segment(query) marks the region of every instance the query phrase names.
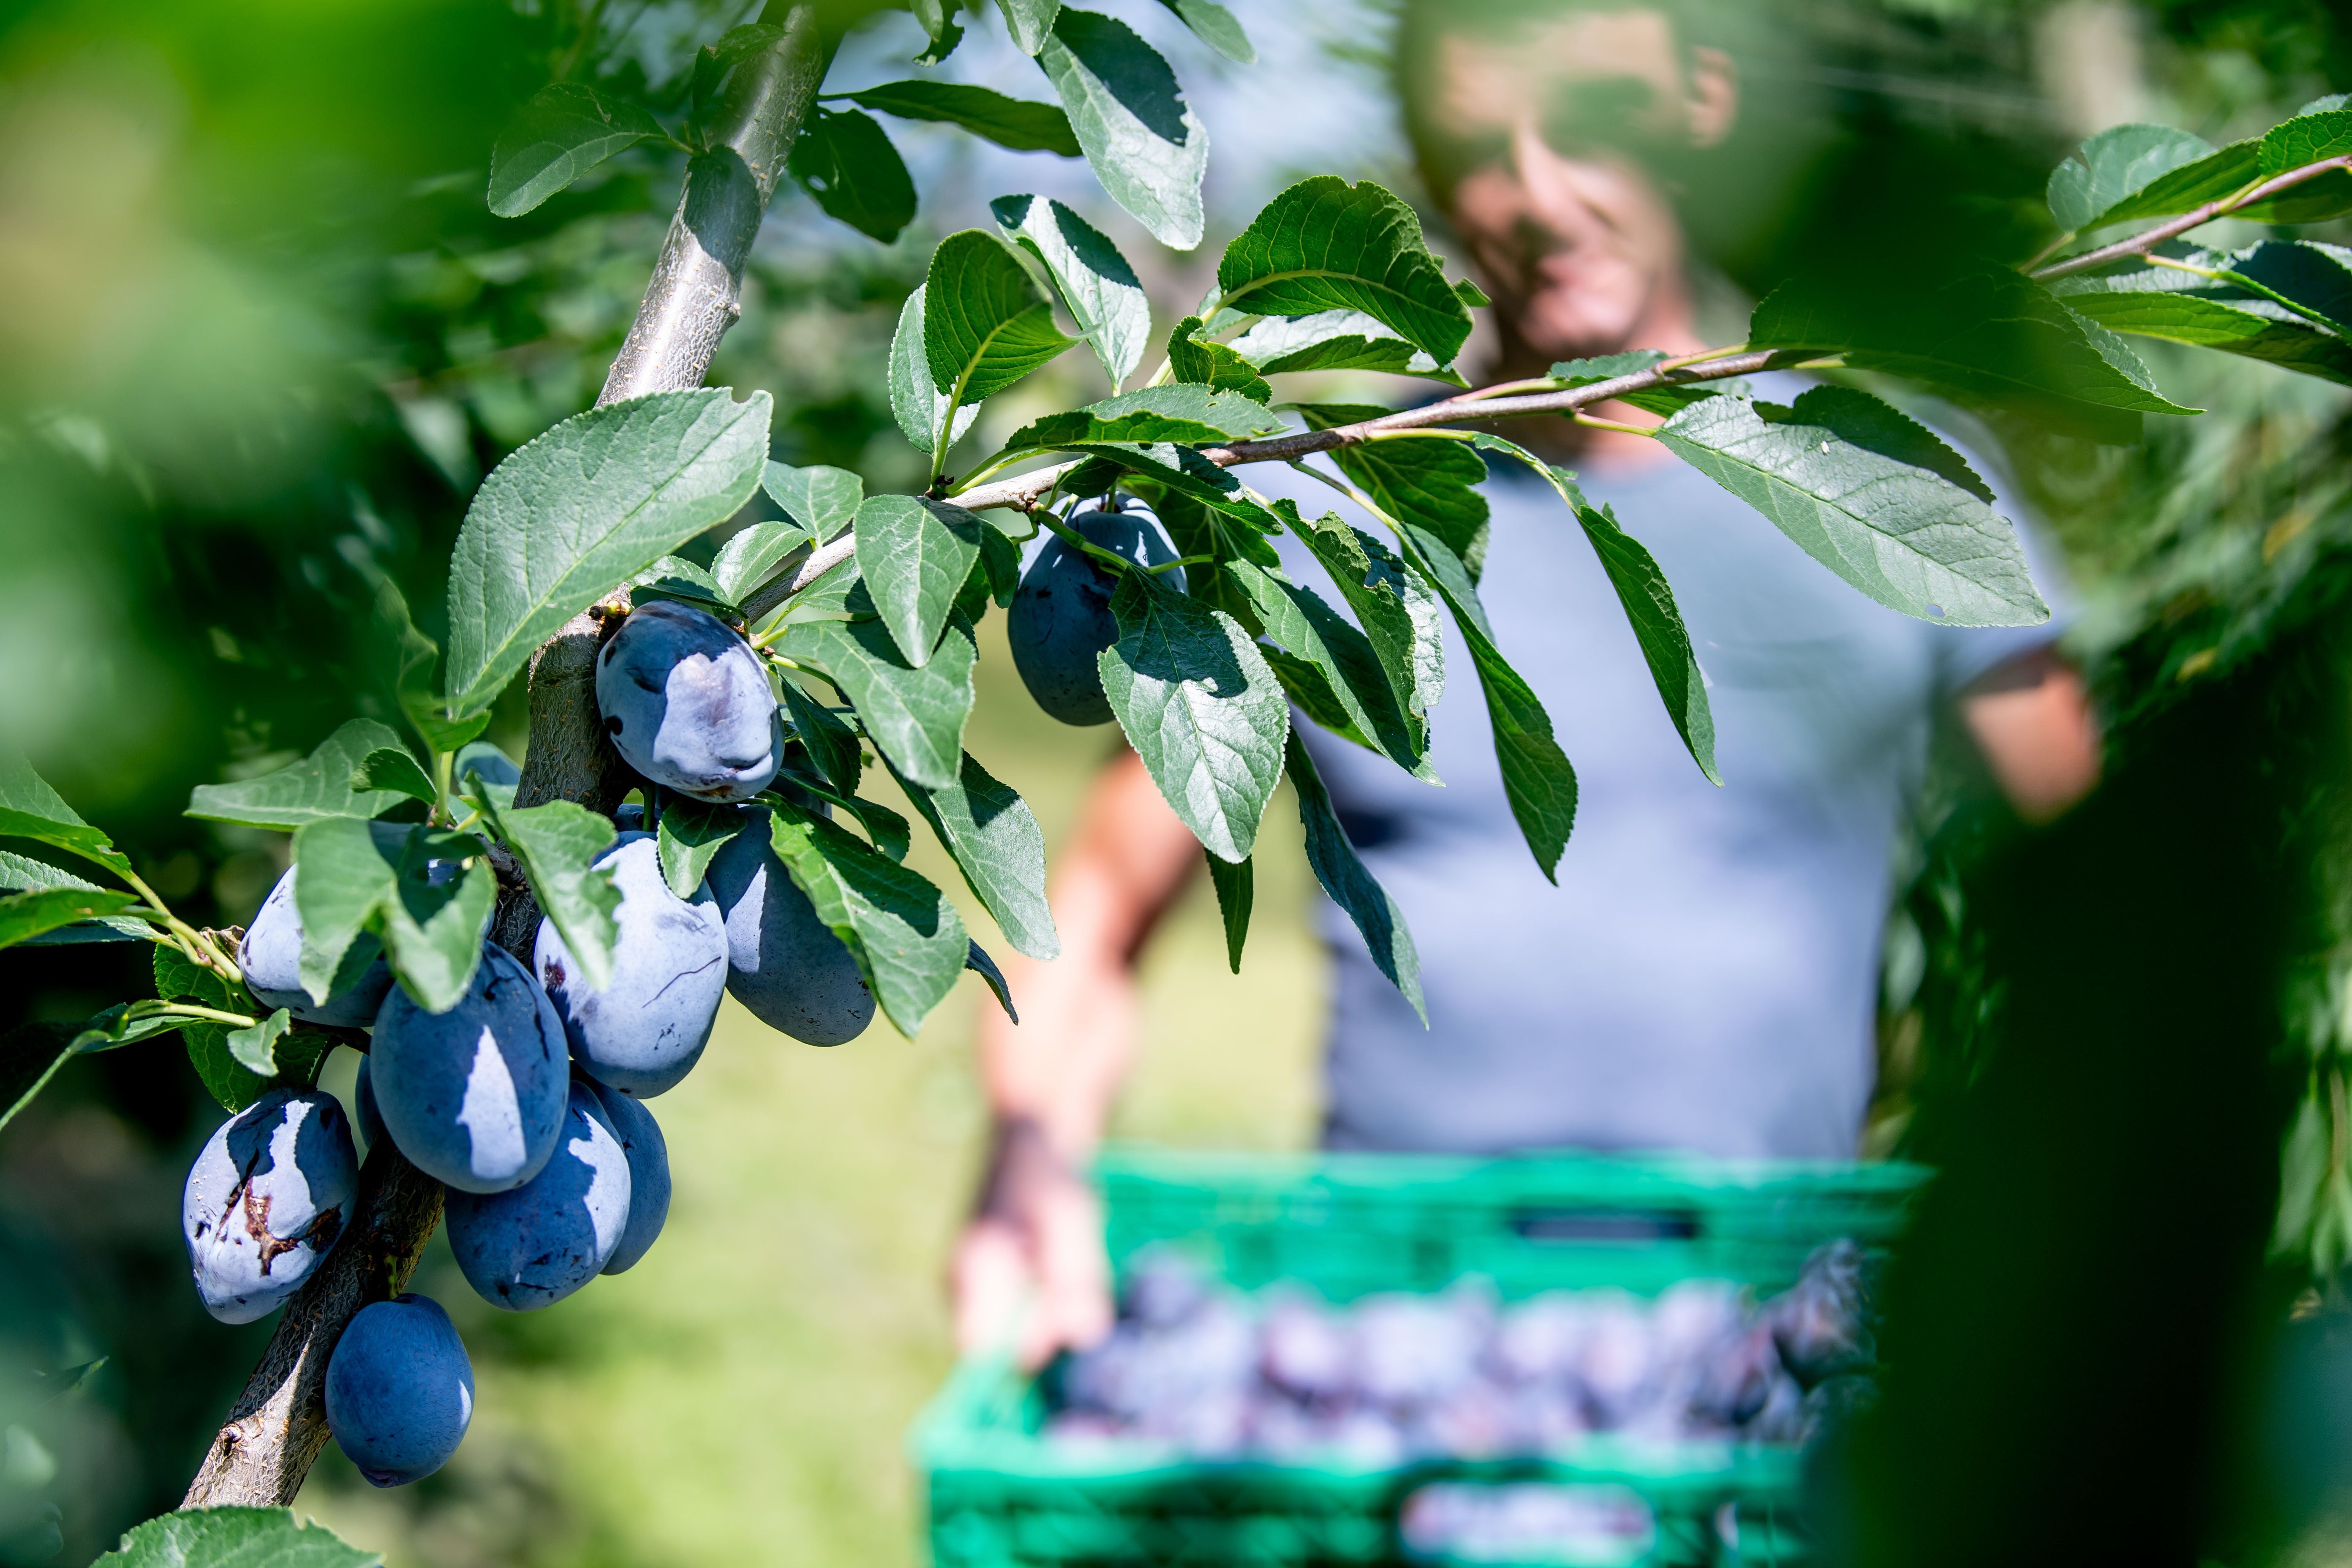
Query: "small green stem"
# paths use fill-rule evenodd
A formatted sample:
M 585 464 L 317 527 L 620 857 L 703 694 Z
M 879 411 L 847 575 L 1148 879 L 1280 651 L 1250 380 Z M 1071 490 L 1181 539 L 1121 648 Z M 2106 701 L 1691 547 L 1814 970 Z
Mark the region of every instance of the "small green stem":
M 2179 271 L 2246 289 L 2270 300 L 2332 333 L 2344 336 L 2346 329 L 2335 321 L 2281 294 L 2246 275 L 2229 269 L 2201 268 L 2176 259 L 2151 254 L 2145 258 L 2153 265 Z
M 260 1021 L 248 1016 L 184 1003 L 164 1002 L 151 1007 L 135 1009 L 135 1016 L 142 1017 L 163 1016 L 194 1017 L 229 1025 L 238 1027 L 251 1027 Z
M 1606 420 L 1578 411 L 1572 417 L 1579 426 L 1647 437 L 1655 436 L 1657 426 L 1644 426 L 1621 422 Z
M 1092 542 L 1059 519 L 1049 513 L 1043 516 L 1044 525 L 1068 544 L 1116 571 L 1126 572 L 1144 571 L 1148 573 L 1166 569 L 1162 567 L 1139 567 L 1137 563 Z
M 1750 352 L 1748 345 L 1743 342 L 1736 345 L 1704 351 L 1691 354 L 1662 361 L 1656 368 L 1662 372 L 1668 372 Z

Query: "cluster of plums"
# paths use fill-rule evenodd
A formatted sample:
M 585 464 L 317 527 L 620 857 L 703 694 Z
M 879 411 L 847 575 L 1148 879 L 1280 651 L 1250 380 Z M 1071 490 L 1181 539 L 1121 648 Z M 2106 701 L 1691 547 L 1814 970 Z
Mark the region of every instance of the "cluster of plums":
M 1550 1291 L 1504 1306 L 1486 1281 L 1463 1280 L 1437 1294 L 1376 1293 L 1339 1309 L 1301 1289 L 1278 1286 L 1252 1298 L 1214 1285 L 1174 1254 L 1155 1254 L 1129 1275 L 1114 1331 L 1098 1347 L 1062 1361 L 1049 1376 L 1049 1439 L 1066 1443 L 1144 1440 L 1201 1458 L 1326 1458 L 1372 1468 L 1432 1456 L 1473 1458 L 1555 1453 L 1601 1431 L 1655 1441 L 1804 1442 L 1824 1420 L 1867 1400 L 1873 1357 L 1860 1247 L 1842 1240 L 1817 1249 L 1790 1289 L 1758 1305 L 1735 1283 L 1698 1279 L 1675 1284 L 1651 1300 L 1614 1289 Z
M 1069 725 L 1088 726 L 1109 722 L 1114 716 L 1101 687 L 1098 656 L 1118 639 L 1110 602 L 1118 585 L 1115 574 L 1057 535 L 1048 538 L 1024 575 L 1007 613 L 1006 635 L 1015 666 L 1032 697 L 1047 714 Z M 1161 566 L 1179 558 L 1148 514 L 1132 509 L 1123 511 L 1086 511 L 1072 516 L 1067 526 L 1090 543 L 1143 567 Z M 1180 573 L 1161 572 L 1159 579 L 1180 591 L 1184 587 Z
M 677 898 L 662 877 L 655 834 L 625 830 L 596 860 L 620 893 L 609 983 L 590 987 L 552 921 L 541 920 L 530 965 L 487 942 L 469 989 L 448 1011 L 429 1013 L 397 984 L 380 954 L 322 1003 L 313 1004 L 299 977 L 303 930 L 289 871 L 241 939 L 239 965 L 257 1001 L 317 1025 L 372 1032 L 354 1099 L 361 1138 L 371 1148 L 383 1138 L 446 1188 L 448 1240 L 464 1278 L 491 1305 L 516 1311 L 541 1308 L 637 1262 L 657 1238 L 672 1190 L 664 1136 L 643 1101 L 676 1087 L 701 1057 L 725 992 L 773 1027 L 812 1045 L 842 1044 L 866 1027 L 876 1006 L 852 953 L 822 921 L 772 850 L 770 808 L 751 799 L 775 779 L 786 733 L 759 658 L 737 633 L 701 611 L 657 600 L 636 608 L 599 654 L 596 692 L 608 733 L 624 758 L 655 784 L 741 811 L 741 831 L 718 853 L 692 899 Z M 196 1288 L 215 1318 L 241 1324 L 266 1315 L 306 1282 L 348 1226 L 359 1187 L 354 1133 L 336 1100 L 315 1090 L 277 1088 L 229 1120 L 200 1152 L 184 1190 L 184 1228 Z M 362 1308 L 332 1351 L 325 1380 L 329 1426 L 345 1453 L 374 1485 L 402 1484 L 436 1470 L 458 1447 L 472 1412 L 471 1365 L 445 1310 L 411 1293 Z

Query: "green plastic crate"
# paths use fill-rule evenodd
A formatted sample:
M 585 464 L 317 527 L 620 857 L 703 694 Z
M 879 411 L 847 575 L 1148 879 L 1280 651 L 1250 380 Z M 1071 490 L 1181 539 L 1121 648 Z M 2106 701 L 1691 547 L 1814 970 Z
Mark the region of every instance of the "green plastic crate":
M 1051 1446 L 1038 1436 L 1047 1411 L 1034 1384 L 997 1360 L 967 1361 L 918 1423 L 910 1445 L 928 1486 L 929 1545 L 935 1568 L 1123 1568 L 1138 1564 L 1230 1564 L 1283 1568 L 1420 1563 L 1612 1568 L 1801 1562 L 1806 1553 L 1789 1517 L 1800 1489 L 1801 1456 L 1785 1448 L 1717 1443 L 1660 1445 L 1596 1436 L 1560 1457 L 1479 1461 L 1436 1459 L 1372 1469 L 1264 1460 L 1196 1461 L 1150 1443 Z M 1486 1160 L 1370 1155 L 1276 1157 L 1181 1153 L 1129 1148 L 1107 1152 L 1097 1168 L 1107 1199 L 1108 1251 L 1121 1273 L 1144 1247 L 1174 1246 L 1241 1289 L 1296 1280 L 1339 1302 L 1377 1290 L 1436 1290 L 1462 1277 L 1485 1277 L 1507 1300 L 1554 1289 L 1614 1286 L 1651 1295 L 1685 1278 L 1729 1278 L 1768 1294 L 1789 1284 L 1813 1247 L 1843 1235 L 1877 1245 L 1893 1237 L 1926 1171 L 1907 1164 L 1751 1163 L 1573 1155 Z M 1569 1509 L 1580 1523 L 1538 1552 L 1499 1545 L 1433 1554 L 1414 1550 L 1407 1514 L 1452 1503 L 1504 1513 L 1520 1500 Z

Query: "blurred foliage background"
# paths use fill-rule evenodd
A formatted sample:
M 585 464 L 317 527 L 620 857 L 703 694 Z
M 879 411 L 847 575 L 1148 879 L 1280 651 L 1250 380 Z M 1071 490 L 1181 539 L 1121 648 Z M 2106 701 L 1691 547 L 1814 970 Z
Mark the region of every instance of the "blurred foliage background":
M 1890 1435 L 1954 1462 L 1855 1474 L 1872 1554 L 1916 1560 L 2013 1555 L 2021 1530 L 2058 1549 L 2088 1487 L 2164 1505 L 2097 1512 L 2100 1557 L 2196 1540 L 2238 1561 L 2300 1550 L 2331 1481 L 2311 1406 L 2293 1432 L 2259 1391 L 2321 1363 L 2352 1236 L 2352 929 L 2341 595 L 2352 566 L 2352 428 L 2343 392 L 2250 365 L 2158 362 L 2168 390 L 2215 411 L 2125 451 L 1996 432 L 2074 573 L 2076 648 L 2114 727 L 2111 785 L 2058 827 L 2029 830 L 1992 800 L 1955 743 L 1916 824 L 1916 879 L 1889 936 L 1884 1088 L 1870 1140 L 1948 1169 L 1896 1278 Z M 642 149 L 514 222 L 485 210 L 487 151 L 511 110 L 554 75 L 600 78 L 656 102 L 677 98 L 693 48 L 743 16 L 737 0 L 377 0 L 331 8 L 266 0 L 13 0 L 0 16 L 0 731 L 194 920 L 241 922 L 284 866 L 282 840 L 182 817 L 192 785 L 280 766 L 357 710 L 389 713 L 376 591 L 390 581 L 437 636 L 443 565 L 472 485 L 507 451 L 589 402 L 635 304 L 677 187 L 676 162 Z M 331 1452 L 299 1504 L 400 1564 L 908 1562 L 919 1551 L 900 1432 L 948 1367 L 941 1263 L 975 1164 L 982 1117 L 967 1051 L 974 993 L 924 1036 L 811 1052 L 725 1011 L 707 1066 L 664 1103 L 678 1196 L 656 1259 L 551 1313 L 506 1317 L 476 1302 L 436 1243 L 421 1286 L 457 1312 L 480 1376 L 479 1418 L 456 1462 L 415 1489 L 373 1494 Z M 1964 200 L 1987 236 L 2025 235 L 2045 172 L 2081 134 L 2123 120 L 2162 119 L 2221 142 L 2352 81 L 2352 26 L 2327 0 L 1754 0 L 1783 37 L 1781 99 L 1785 204 L 1701 226 L 1717 311 L 1727 322 L 1857 204 Z M 188 1289 L 173 1216 L 185 1164 L 218 1116 L 165 1042 L 80 1060 L 0 1144 L 0 1563 L 86 1562 L 135 1520 L 171 1506 L 268 1331 L 213 1324 Z M 885 247 L 780 197 L 714 381 L 776 395 L 776 458 L 856 468 L 877 488 L 918 479 L 877 374 L 898 307 L 935 240 L 1010 190 L 1060 195 L 1107 229 L 1144 272 L 1164 322 L 1198 296 L 1223 238 L 1288 178 L 1326 170 L 1412 190 L 1376 0 L 1276 4 L 1244 12 L 1261 63 L 1231 67 L 1152 4 L 1117 7 L 1173 60 L 1213 139 L 1210 242 L 1184 258 L 1153 247 L 1075 164 L 894 123 L 924 200 L 916 226 Z M 1149 1047 L 1119 1131 L 1168 1141 L 1271 1148 L 1311 1142 L 1322 981 L 1296 843 L 1276 833 L 1261 857 L 1258 923 L 1243 976 L 1228 977 L 1207 889 L 1195 889 L 1147 963 Z M 1059 728 L 1021 700 L 992 622 L 971 745 L 1060 837 L 1113 735 Z M 0 953 L 0 1020 L 79 1017 L 140 987 L 143 952 L 83 946 Z M 885 11 L 848 33 L 836 80 L 890 80 L 922 46 L 911 16 Z M 1097 395 L 1090 362 L 1072 356 L 987 414 L 975 446 L 1042 408 Z M 992 19 L 972 16 L 972 37 L 938 73 L 1038 97 Z M 2161 1308 L 2119 1286 L 2162 1275 Z M 2300 1314 L 2283 1352 L 2263 1326 Z M 105 1358 L 70 1391 L 54 1374 Z

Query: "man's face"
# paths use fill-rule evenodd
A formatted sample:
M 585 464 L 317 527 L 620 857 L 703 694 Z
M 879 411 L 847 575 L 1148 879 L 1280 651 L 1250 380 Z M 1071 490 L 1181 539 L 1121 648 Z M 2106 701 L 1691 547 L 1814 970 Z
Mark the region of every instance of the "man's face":
M 1633 8 L 1576 12 L 1496 37 L 1447 37 L 1442 41 L 1433 118 L 1441 135 L 1458 152 L 1451 215 L 1498 306 L 1528 349 L 1555 361 L 1618 351 L 1645 325 L 1663 291 L 1679 289 L 1684 247 L 1678 221 L 1650 177 L 1617 147 L 1633 144 L 1706 146 L 1727 132 L 1735 99 L 1727 58 L 1703 49 L 1686 73 L 1670 23 L 1655 11 Z

